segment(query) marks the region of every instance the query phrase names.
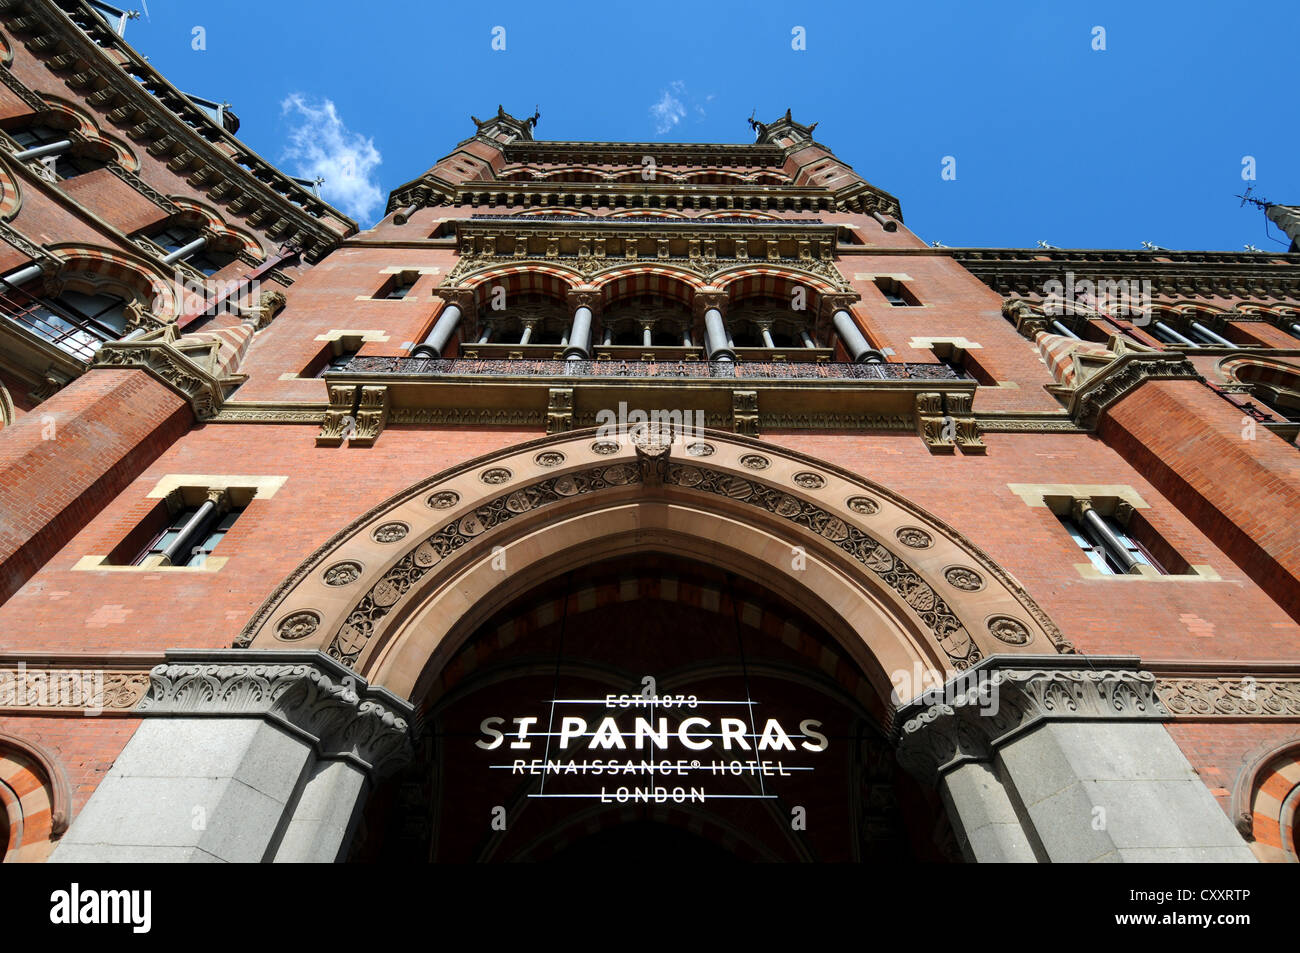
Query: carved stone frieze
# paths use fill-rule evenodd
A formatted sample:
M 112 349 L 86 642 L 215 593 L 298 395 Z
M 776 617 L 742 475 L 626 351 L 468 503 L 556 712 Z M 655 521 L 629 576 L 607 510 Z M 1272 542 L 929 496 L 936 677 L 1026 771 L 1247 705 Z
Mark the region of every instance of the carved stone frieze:
M 121 665 L 107 666 L 89 658 L 84 664 L 77 664 L 75 660 L 66 660 L 57 665 L 0 662 L 0 711 L 50 711 L 129 712 L 144 695 L 149 683 L 147 669 L 125 669 Z
M 1261 717 L 1274 718 L 1300 718 L 1300 672 L 1294 678 L 1283 678 L 1243 674 L 1223 675 L 1172 676 L 1158 675 L 1157 692 L 1163 704 L 1174 716 L 1213 719 L 1224 718 L 1253 719 Z

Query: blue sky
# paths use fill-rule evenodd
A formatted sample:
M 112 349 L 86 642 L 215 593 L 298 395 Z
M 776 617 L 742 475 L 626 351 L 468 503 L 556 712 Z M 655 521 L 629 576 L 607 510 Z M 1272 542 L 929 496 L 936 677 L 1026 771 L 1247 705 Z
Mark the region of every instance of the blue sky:
M 381 215 L 388 191 L 420 174 L 472 132 L 470 113 L 484 118 L 501 103 L 515 115 L 543 114 L 536 135 L 544 139 L 752 142 L 747 116 L 768 120 L 790 108 L 801 122 L 819 121 L 816 136 L 871 183 L 900 197 L 906 223 L 923 238 L 955 246 L 1032 246 L 1040 239 L 1060 247 L 1137 248 L 1143 240 L 1173 249 L 1286 250 L 1267 236 L 1263 215 L 1233 198 L 1249 184 L 1271 201 L 1300 204 L 1300 138 L 1292 48 L 1300 30 L 1300 2 L 1257 0 L 1248 4 L 1186 1 L 989 3 L 930 0 L 784 4 L 759 2 L 441 3 L 416 0 L 221 0 L 133 0 L 149 14 L 129 24 L 126 38 L 178 87 L 234 105 L 244 142 L 291 173 L 326 174 L 325 196 L 368 226 Z M 804 27 L 806 50 L 792 49 L 794 27 Z M 505 50 L 492 49 L 494 27 L 505 28 Z M 944 156 L 955 158 L 956 179 L 943 179 Z M 1242 180 L 1243 160 L 1252 156 L 1256 181 Z M 1093 50 L 1096 26 L 1104 28 L 1105 50 Z M 195 50 L 194 27 L 203 27 L 206 50 Z

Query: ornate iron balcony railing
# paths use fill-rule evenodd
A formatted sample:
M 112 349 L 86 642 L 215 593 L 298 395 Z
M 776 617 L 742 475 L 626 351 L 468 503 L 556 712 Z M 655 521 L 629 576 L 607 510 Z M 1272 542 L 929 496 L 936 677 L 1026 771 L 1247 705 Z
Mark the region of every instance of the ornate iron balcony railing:
M 679 378 L 702 379 L 862 381 L 954 381 L 971 379 L 966 373 L 946 364 L 922 363 L 875 363 L 721 362 L 696 361 L 540 360 L 437 359 L 362 356 L 354 358 L 336 373 L 343 375 L 462 376 L 600 378 Z

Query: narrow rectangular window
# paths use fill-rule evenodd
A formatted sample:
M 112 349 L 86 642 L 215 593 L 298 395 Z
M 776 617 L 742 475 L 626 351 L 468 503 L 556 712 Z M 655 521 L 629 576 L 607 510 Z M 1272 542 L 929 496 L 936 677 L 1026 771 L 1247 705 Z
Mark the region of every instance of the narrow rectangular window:
M 894 278 L 882 276 L 874 279 L 874 283 L 880 292 L 893 307 L 913 307 L 920 306 L 920 302 L 912 292 L 901 282 Z

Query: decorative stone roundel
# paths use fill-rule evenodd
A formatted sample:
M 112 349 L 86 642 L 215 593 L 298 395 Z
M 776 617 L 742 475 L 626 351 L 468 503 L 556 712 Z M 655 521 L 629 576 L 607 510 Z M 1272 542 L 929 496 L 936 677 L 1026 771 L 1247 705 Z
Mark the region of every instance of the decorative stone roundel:
M 1006 616 L 992 616 L 987 623 L 988 629 L 993 636 L 1004 643 L 1018 646 L 1028 644 L 1032 637 L 1026 627 L 1019 620 Z
M 803 488 L 813 490 L 823 488 L 826 482 L 824 478 L 817 474 L 807 471 L 796 473 L 793 478 L 793 482 L 797 485 Z
M 856 496 L 849 499 L 847 504 L 852 511 L 866 515 L 873 515 L 879 511 L 879 506 L 877 502 L 869 498 L 861 496 Z
M 984 579 L 976 572 L 969 568 L 953 566 L 945 570 L 944 575 L 948 584 L 959 590 L 970 592 L 978 591 L 984 588 Z
M 536 455 L 534 459 L 535 463 L 543 467 L 554 467 L 563 463 L 566 458 L 562 452 L 556 451 L 546 451 Z
M 327 586 L 338 587 L 349 585 L 359 578 L 362 566 L 354 561 L 343 561 L 330 566 L 323 574 L 323 580 Z
M 431 495 L 427 498 L 426 503 L 430 508 L 439 509 L 445 509 L 453 506 L 460 501 L 460 495 L 454 491 L 441 491 Z
M 705 442 L 695 442 L 690 444 L 685 448 L 688 455 L 696 457 L 700 457 L 711 456 L 715 451 L 714 447 L 710 444 Z
M 591 446 L 592 452 L 598 455 L 611 455 L 617 453 L 619 448 L 619 444 L 613 441 L 603 440 L 594 442 Z
M 486 484 L 491 485 L 500 485 L 510 480 L 513 474 L 509 469 L 502 467 L 495 467 L 484 471 L 479 478 Z
M 402 540 L 409 532 L 409 526 L 400 522 L 390 522 L 377 527 L 372 534 L 372 539 L 381 543 L 392 543 Z
M 766 457 L 756 454 L 746 454 L 740 458 L 740 462 L 743 466 L 752 470 L 765 470 L 770 466 L 770 462 Z
M 288 616 L 281 621 L 277 629 L 278 638 L 288 641 L 296 641 L 309 636 L 316 631 L 320 623 L 320 617 L 313 611 L 301 611 Z
M 897 539 L 904 545 L 916 549 L 925 549 L 930 547 L 933 542 L 931 535 L 918 527 L 904 527 L 897 530 L 895 534 Z

